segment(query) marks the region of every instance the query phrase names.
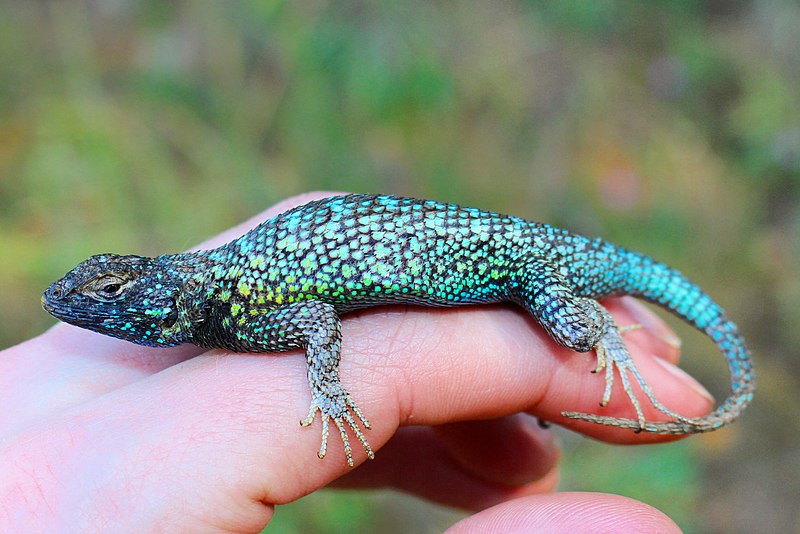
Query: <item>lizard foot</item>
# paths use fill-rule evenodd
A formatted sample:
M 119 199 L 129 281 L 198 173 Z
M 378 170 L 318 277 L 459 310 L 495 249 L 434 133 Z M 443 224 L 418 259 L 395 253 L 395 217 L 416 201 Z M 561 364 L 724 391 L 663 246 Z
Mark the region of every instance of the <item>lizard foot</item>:
M 689 422 L 689 419 L 669 409 L 658 400 L 649 385 L 640 373 L 622 340 L 621 333 L 638 329 L 641 325 L 633 325 L 620 328 L 612 324 L 598 343 L 595 348 L 597 356 L 597 368 L 592 372 L 599 372 L 605 369 L 605 389 L 600 405 L 605 406 L 610 402 L 614 378 L 614 366 L 618 369 L 623 388 L 636 412 L 638 425 L 637 432 L 648 430 L 646 421 L 639 401 L 632 389 L 630 376 L 632 376 L 652 405 L 661 412 L 680 422 Z M 630 420 L 577 412 L 562 412 L 562 415 L 569 418 L 613 426 L 629 427 Z
M 347 463 L 350 467 L 354 466 L 352 450 L 346 430 L 348 426 L 363 446 L 369 459 L 374 459 L 375 455 L 353 416 L 355 414 L 367 430 L 371 428 L 368 421 L 351 397 L 338 382 L 332 382 L 323 389 L 314 392 L 312 401 L 307 418 L 300 421 L 301 426 L 308 426 L 313 423 L 316 413 L 320 412 L 322 424 L 322 441 L 318 456 L 321 460 L 325 457 L 327 450 L 327 443 L 329 432 L 329 422 L 333 421 L 339 431 L 343 442 Z

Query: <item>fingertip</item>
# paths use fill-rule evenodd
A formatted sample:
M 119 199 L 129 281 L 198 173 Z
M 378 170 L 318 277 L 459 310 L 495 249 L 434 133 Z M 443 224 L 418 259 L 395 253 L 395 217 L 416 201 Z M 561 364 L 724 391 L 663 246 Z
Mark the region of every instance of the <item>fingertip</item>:
M 679 361 L 682 344 L 682 340 L 669 326 L 662 318 L 640 301 L 633 297 L 625 296 L 618 298 L 610 299 L 604 304 L 617 319 L 620 326 L 641 325 L 641 329 L 625 333 L 624 338 L 633 340 L 645 350 L 675 364 Z
M 560 533 L 588 532 L 681 533 L 680 529 L 671 519 L 658 509 L 626 497 L 596 493 L 555 493 L 524 496 L 498 505 L 478 513 L 459 522 L 447 530 L 447 534 L 488 533 L 502 533 L 507 534 L 537 532 Z
M 597 406 L 602 396 L 605 383 L 587 370 L 571 377 L 574 382 L 569 390 L 573 398 L 560 400 L 558 415 L 549 417 L 567 428 L 609 443 L 629 444 L 659 443 L 685 438 L 688 434 L 662 434 L 646 432 L 639 432 L 609 424 L 566 417 L 564 412 L 575 412 L 615 418 L 635 419 L 636 415 L 632 403 L 619 379 L 615 379 L 610 401 L 606 406 Z M 676 366 L 667 361 L 649 354 L 635 353 L 636 364 L 642 376 L 652 389 L 655 399 L 665 405 L 666 409 L 686 417 L 700 417 L 708 413 L 714 404 L 712 395 L 692 377 Z M 634 383 L 631 387 L 640 404 L 646 420 L 650 422 L 669 421 L 673 417 L 664 413 L 651 402 L 640 386 Z M 567 410 L 559 409 L 569 405 Z
M 698 381 L 679 367 L 665 360 L 656 357 L 654 360 L 656 364 L 675 377 L 683 384 L 689 387 L 698 395 L 707 401 L 708 405 L 713 405 L 715 400 L 712 394 Z

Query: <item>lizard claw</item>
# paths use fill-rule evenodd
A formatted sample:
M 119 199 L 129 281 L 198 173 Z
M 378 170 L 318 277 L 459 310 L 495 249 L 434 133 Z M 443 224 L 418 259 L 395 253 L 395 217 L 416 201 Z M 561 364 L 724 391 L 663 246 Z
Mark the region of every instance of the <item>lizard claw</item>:
M 677 421 L 688 423 L 689 419 L 669 409 L 658 400 L 651 388 L 639 371 L 621 339 L 621 333 L 641 328 L 640 324 L 619 328 L 612 324 L 595 348 L 597 354 L 598 366 L 593 372 L 598 372 L 605 367 L 605 389 L 600 405 L 605 406 L 610 402 L 614 378 L 614 366 L 618 369 L 623 388 L 636 413 L 638 426 L 635 430 L 637 433 L 647 429 L 647 423 L 640 403 L 631 386 L 630 376 L 632 376 L 650 402 L 655 408 Z M 613 426 L 623 426 L 628 427 L 629 420 L 624 419 L 577 412 L 562 412 L 563 416 L 573 419 L 598 423 Z
M 313 423 L 316 414 L 319 410 L 321 416 L 322 428 L 321 446 L 318 453 L 318 457 L 323 460 L 326 455 L 330 420 L 334 423 L 338 429 L 342 440 L 347 463 L 350 467 L 354 466 L 352 450 L 347 432 L 348 426 L 355 435 L 364 448 L 369 459 L 374 459 L 375 455 L 362 431 L 359 427 L 356 420 L 350 412 L 353 411 L 366 429 L 371 429 L 371 425 L 350 396 L 339 384 L 334 384 L 326 393 L 315 397 L 311 404 L 307 418 L 300 421 L 300 425 L 306 427 Z
M 639 330 L 644 328 L 642 324 L 636 323 L 634 324 L 626 325 L 617 327 L 620 334 L 624 334 L 630 332 Z

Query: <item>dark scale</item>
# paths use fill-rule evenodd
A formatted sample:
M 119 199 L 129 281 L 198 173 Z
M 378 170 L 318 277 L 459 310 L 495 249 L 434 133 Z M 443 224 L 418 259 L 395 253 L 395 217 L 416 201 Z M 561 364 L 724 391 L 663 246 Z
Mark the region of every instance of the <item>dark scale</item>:
M 65 322 L 142 345 L 169 346 L 186 343 L 241 352 L 272 352 L 303 348 L 306 352 L 312 400 L 305 426 L 320 412 L 324 427 L 320 457 L 326 454 L 328 423 L 332 419 L 342 435 L 348 463 L 354 465 L 346 431 L 349 426 L 372 459 L 373 454 L 355 419 L 370 429 L 369 422 L 340 383 L 338 374 L 341 340 L 339 315 L 352 310 L 389 303 L 446 306 L 511 301 L 526 309 L 560 345 L 582 352 L 596 350 L 599 370 L 605 369 L 606 388 L 601 405 L 609 402 L 615 366 L 637 415 L 633 420 L 565 411 L 565 417 L 641 431 L 671 434 L 707 432 L 732 422 L 752 400 L 754 377 L 749 352 L 737 328 L 705 293 L 675 270 L 646 257 L 608 243 L 523 219 L 432 201 L 373 195 L 346 195 L 312 202 L 278 215 L 235 240 L 217 249 L 151 258 L 107 254 L 90 257 L 48 288 L 43 297 L 44 309 Z M 665 307 L 708 335 L 724 353 L 732 375 L 732 394 L 717 410 L 700 418 L 686 418 L 662 406 L 641 376 L 622 341 L 620 328 L 597 300 L 610 295 L 633 295 Z M 636 380 L 651 403 L 673 420 L 664 422 L 646 421 L 629 379 Z

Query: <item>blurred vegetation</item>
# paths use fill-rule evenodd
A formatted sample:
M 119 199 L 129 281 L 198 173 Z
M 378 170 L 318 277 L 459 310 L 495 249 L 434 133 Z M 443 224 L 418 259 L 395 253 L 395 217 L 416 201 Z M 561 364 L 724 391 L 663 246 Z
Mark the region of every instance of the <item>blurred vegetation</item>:
M 39 309 L 39 294 L 45 286 L 87 255 L 108 251 L 149 254 L 181 250 L 293 194 L 313 189 L 387 192 L 440 199 L 511 213 L 603 236 L 676 265 L 709 290 L 741 324 L 758 358 L 760 386 L 755 406 L 731 429 L 675 445 L 631 449 L 601 445 L 567 434 L 563 489 L 613 491 L 653 504 L 677 519 L 688 532 L 800 532 L 800 426 L 798 422 L 800 359 L 800 239 L 800 6 L 793 0 L 433 2 L 269 0 L 247 2 L 41 1 L 0 2 L 0 295 L 0 347 L 41 333 L 53 321 Z M 320 494 L 279 510 L 273 526 L 278 532 L 349 531 L 439 531 L 456 518 L 451 512 L 396 495 Z M 725 367 L 708 343 L 676 325 L 687 340 L 685 366 L 722 398 L 727 389 Z

